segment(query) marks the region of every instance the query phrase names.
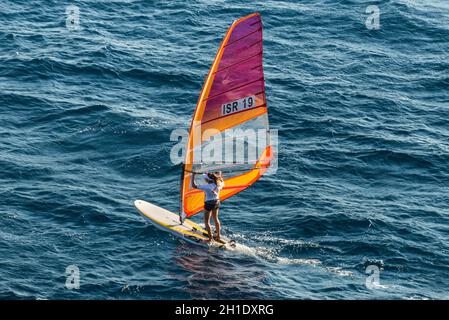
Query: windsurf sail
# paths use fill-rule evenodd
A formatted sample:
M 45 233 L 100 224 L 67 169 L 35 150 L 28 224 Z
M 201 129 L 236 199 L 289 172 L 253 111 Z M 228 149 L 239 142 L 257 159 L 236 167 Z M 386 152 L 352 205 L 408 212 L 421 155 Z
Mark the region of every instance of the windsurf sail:
M 220 193 L 220 200 L 224 200 L 244 190 L 258 180 L 266 171 L 272 156 L 270 141 L 262 59 L 263 45 L 261 17 L 257 12 L 235 21 L 228 30 L 220 46 L 204 83 L 192 120 L 181 180 L 181 221 L 186 217 L 190 217 L 203 209 L 204 201 L 204 192 L 191 187 L 193 174 L 221 170 L 225 179 L 225 186 Z

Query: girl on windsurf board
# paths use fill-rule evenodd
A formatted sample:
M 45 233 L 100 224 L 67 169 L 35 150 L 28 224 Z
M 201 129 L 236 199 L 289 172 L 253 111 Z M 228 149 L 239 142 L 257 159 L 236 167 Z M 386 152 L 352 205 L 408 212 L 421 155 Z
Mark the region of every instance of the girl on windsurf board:
M 220 202 L 219 194 L 224 185 L 224 180 L 222 176 L 221 172 L 215 172 L 213 173 L 209 173 L 204 175 L 207 184 L 201 185 L 196 185 L 195 180 L 195 174 L 193 174 L 192 183 L 192 187 L 200 190 L 204 191 L 205 195 L 204 211 L 205 215 L 204 214 L 205 227 L 208 233 L 209 241 L 212 241 L 212 233 L 210 224 L 210 220 L 211 214 L 214 221 L 216 232 L 215 240 L 220 242 L 220 234 L 221 226 L 218 217 Z

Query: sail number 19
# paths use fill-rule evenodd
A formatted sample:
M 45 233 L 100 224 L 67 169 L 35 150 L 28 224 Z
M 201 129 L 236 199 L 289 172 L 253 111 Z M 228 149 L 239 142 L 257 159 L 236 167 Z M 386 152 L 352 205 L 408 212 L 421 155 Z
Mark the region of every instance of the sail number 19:
M 222 105 L 222 116 L 227 115 L 241 111 L 251 108 L 255 106 L 256 102 L 255 96 L 251 96 L 240 99 L 234 100 L 234 101 L 223 104 Z

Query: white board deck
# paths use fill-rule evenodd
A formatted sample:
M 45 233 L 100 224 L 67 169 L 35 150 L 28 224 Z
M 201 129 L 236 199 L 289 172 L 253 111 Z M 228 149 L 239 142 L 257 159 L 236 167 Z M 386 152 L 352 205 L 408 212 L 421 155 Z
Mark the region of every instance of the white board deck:
M 222 242 L 213 241 L 209 242 L 208 241 L 207 231 L 193 221 L 186 219 L 183 224 L 180 224 L 179 215 L 171 212 L 163 208 L 142 200 L 136 200 L 134 204 L 140 214 L 144 216 L 149 221 L 158 228 L 164 231 L 166 231 L 190 243 L 205 246 L 215 246 L 223 248 L 232 249 L 236 244 L 225 237 L 221 237 Z

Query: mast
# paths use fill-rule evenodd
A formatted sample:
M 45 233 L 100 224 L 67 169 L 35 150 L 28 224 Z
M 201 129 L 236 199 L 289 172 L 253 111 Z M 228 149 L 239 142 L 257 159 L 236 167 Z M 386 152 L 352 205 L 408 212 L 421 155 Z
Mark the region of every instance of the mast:
M 186 216 L 183 210 L 183 198 L 181 195 L 179 202 L 179 210 L 180 222 L 182 225 Z M 183 184 L 185 169 L 185 165 L 182 161 L 181 166 L 180 185 L 180 193 L 182 196 L 183 192 L 184 182 Z

